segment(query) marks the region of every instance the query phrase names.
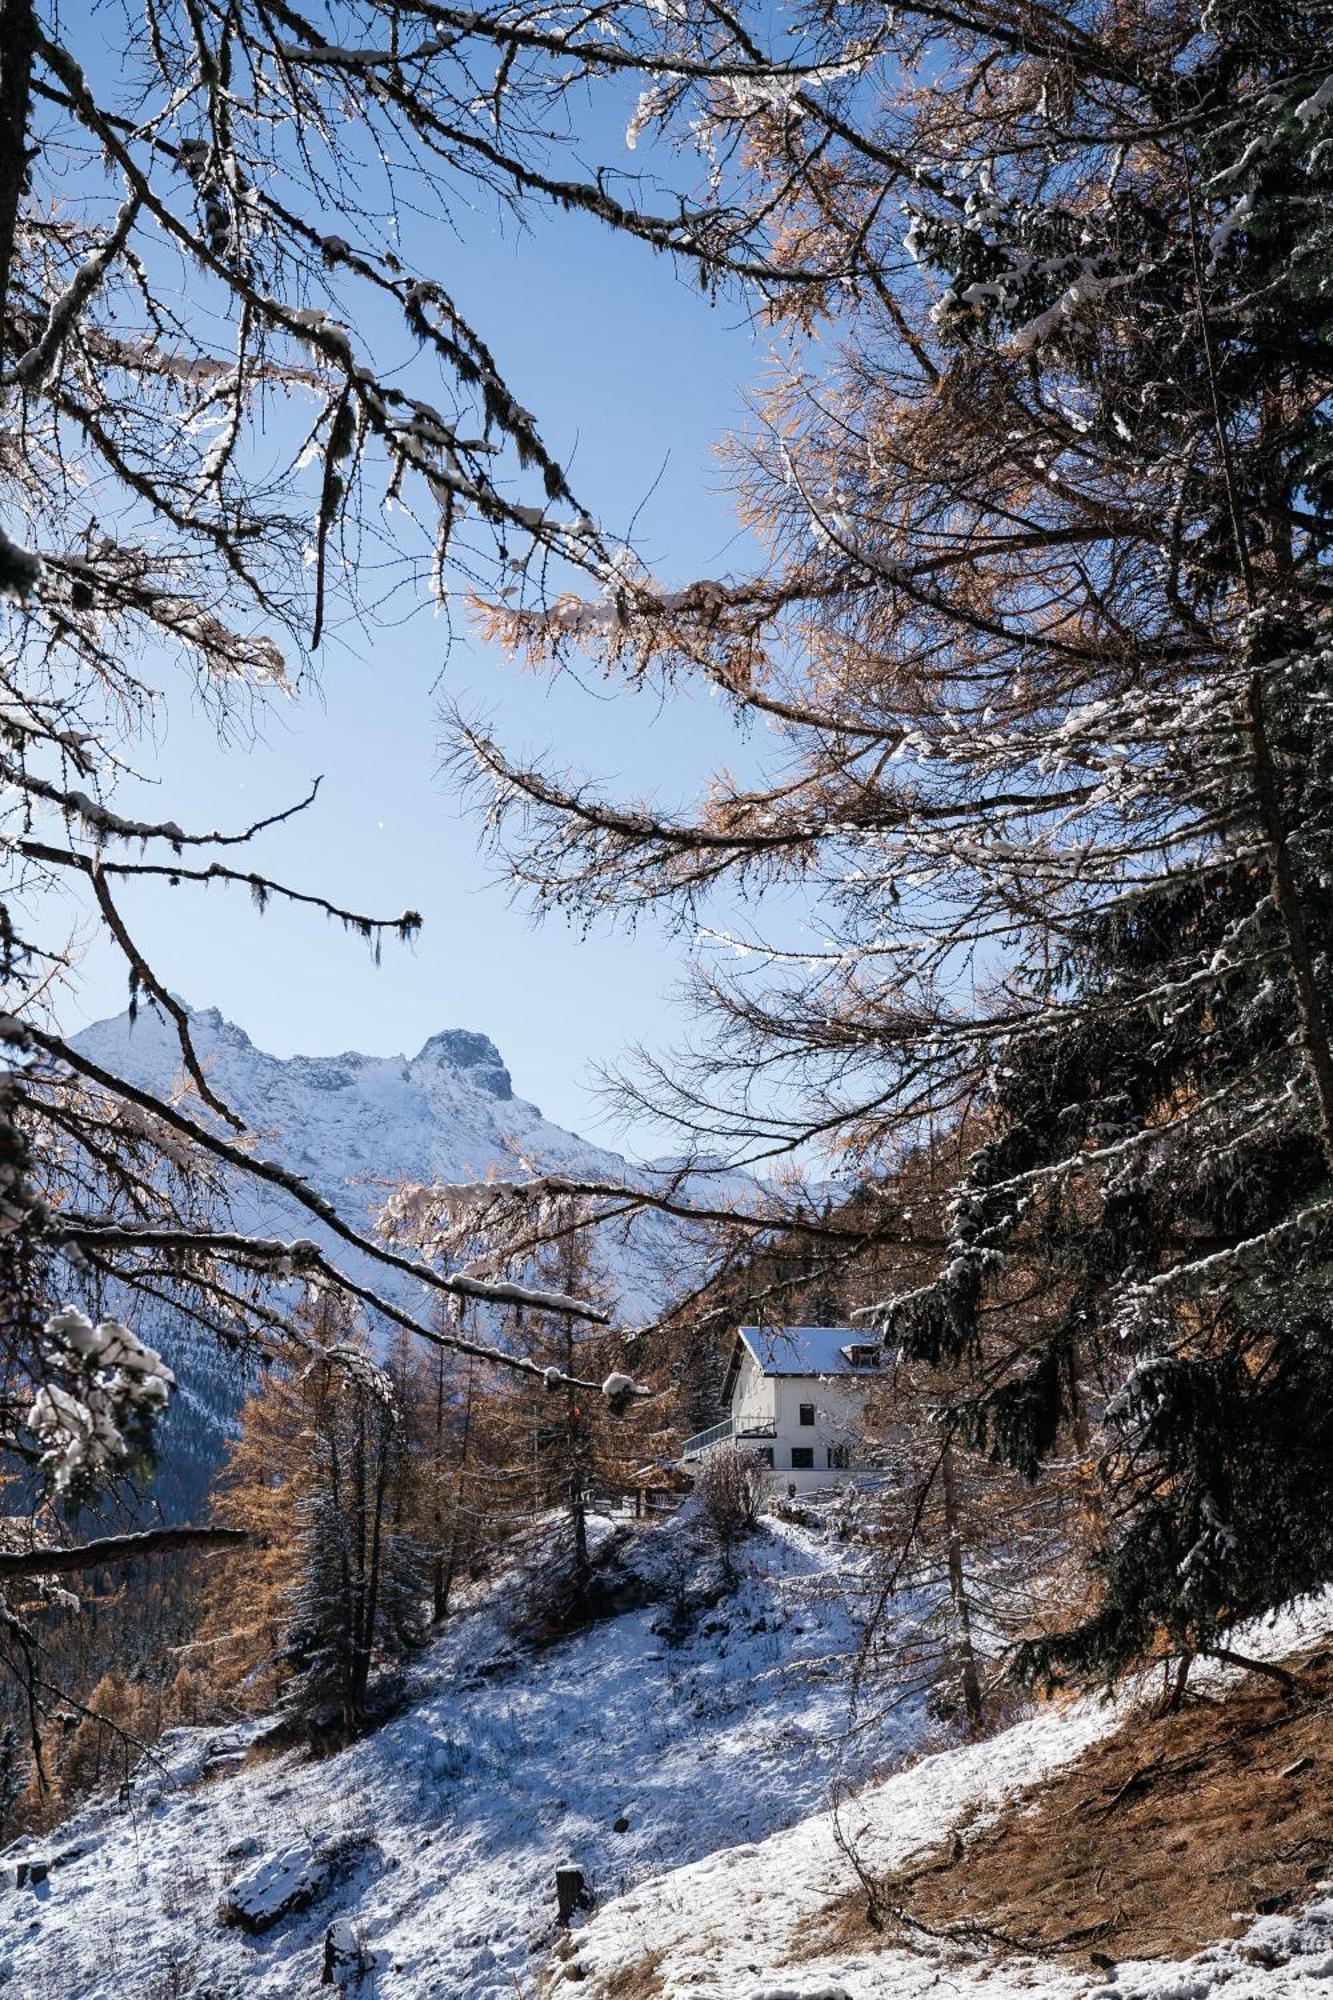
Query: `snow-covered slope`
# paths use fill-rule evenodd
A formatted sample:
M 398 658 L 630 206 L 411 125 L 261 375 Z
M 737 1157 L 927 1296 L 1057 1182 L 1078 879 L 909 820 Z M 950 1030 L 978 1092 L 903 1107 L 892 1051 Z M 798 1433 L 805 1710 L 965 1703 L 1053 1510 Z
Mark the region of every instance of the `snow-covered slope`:
M 1213 1942 L 1184 1963 L 1127 1960 L 1101 1975 L 1049 1957 L 1038 1959 L 981 1949 L 968 1964 L 957 1947 L 920 1936 L 911 1950 L 888 1940 L 875 1951 L 811 1949 L 811 1929 L 857 1886 L 829 1813 L 821 1813 L 754 1845 L 732 1845 L 638 1887 L 596 1913 L 578 1935 L 576 1950 L 542 1990 L 554 2000 L 614 2000 L 617 1994 L 646 1993 L 692 2000 L 911 2000 L 943 1991 L 961 2000 L 1206 2000 L 1291 2000 L 1333 1992 L 1333 1880 L 1312 1880 L 1309 1905 L 1297 1914 L 1258 1917 L 1242 1937 Z M 1140 1689 L 1130 1687 L 1118 1702 L 1088 1698 L 1040 1713 L 985 1742 L 941 1751 L 862 1791 L 841 1813 L 842 1829 L 872 1877 L 947 1843 L 954 1828 L 982 1823 L 1025 1787 L 1071 1763 L 1092 1743 L 1120 1726 Z M 1251 1627 L 1236 1639 L 1251 1657 L 1280 1659 L 1333 1633 L 1333 1592 Z M 1215 1669 L 1196 1678 L 1216 1691 L 1237 1676 Z
M 836 1537 L 777 1522 L 745 1544 L 741 1585 L 713 1604 L 707 1545 L 685 1515 L 628 1534 L 626 1562 L 657 1598 L 536 1653 L 517 1649 L 504 1628 L 514 1578 L 455 1620 L 424 1663 L 420 1698 L 380 1732 L 322 1763 L 289 1755 L 242 1770 L 230 1768 L 249 1731 L 180 1731 L 160 1746 L 164 1771 L 140 1777 L 129 1800 L 92 1805 L 46 1841 L 9 1849 L 0 1872 L 0 1992 L 36 2000 L 162 2000 L 169 1994 L 268 2000 L 318 1991 L 325 1938 L 335 1922 L 362 1948 L 370 1971 L 351 1993 L 389 2000 L 532 2000 L 555 1939 L 554 1867 L 572 1859 L 605 1899 L 664 1869 L 764 1835 L 824 1803 L 844 1758 L 845 1689 L 856 1633 L 839 1588 L 852 1554 Z M 219 1919 L 228 1890 L 252 1912 L 302 1878 L 316 1885 L 312 1902 L 255 1936 Z M 919 1740 L 923 1715 L 913 1708 L 895 1718 L 899 1748 Z M 683 1600 L 696 1607 L 685 1631 L 667 1629 Z M 32 1884 L 33 1859 L 55 1864 Z
M 921 1705 L 891 1710 L 875 1741 L 845 1739 L 847 1679 L 857 1632 L 845 1596 L 859 1556 L 833 1533 L 771 1520 L 746 1546 L 739 1586 L 718 1598 L 701 1532 L 687 1515 L 627 1532 L 618 1561 L 654 1598 L 539 1652 L 517 1646 L 505 1625 L 521 1578 L 514 1572 L 458 1616 L 423 1662 L 411 1704 L 378 1733 L 323 1761 L 246 1755 L 263 1725 L 173 1732 L 122 1799 L 112 1791 L 46 1839 L 20 1842 L 0 1856 L 0 1993 L 31 2000 L 286 2000 L 320 1991 L 325 1958 L 348 2000 L 911 2000 L 946 1992 L 957 2000 L 1314 2000 L 1333 1991 L 1333 1882 L 1311 1878 L 1303 1910 L 1257 1918 L 1239 1938 L 1210 1941 L 1184 1962 L 1126 1961 L 1099 1974 L 1066 1961 L 918 1940 L 911 1950 L 887 1933 L 870 1947 L 829 1945 L 821 1920 L 857 1886 L 828 1807 L 834 1784 L 881 1771 L 839 1807 L 841 1826 L 865 1866 L 879 1874 L 986 1820 L 1036 1779 L 1056 1773 L 1121 1724 L 1128 1704 L 1087 1700 L 1044 1710 L 990 1740 L 932 1753 Z M 1333 1634 L 1333 1593 L 1240 1635 L 1252 1656 L 1280 1658 Z M 598 1906 L 563 1936 L 555 1925 L 554 1870 L 568 1861 L 584 1869 Z
M 190 1012 L 192 1038 L 212 1087 L 246 1122 L 264 1154 L 293 1169 L 367 1232 L 392 1189 L 399 1182 L 459 1182 L 483 1179 L 493 1170 L 515 1173 L 519 1156 L 544 1168 L 620 1183 L 631 1173 L 624 1158 L 546 1120 L 536 1106 L 515 1096 L 509 1073 L 492 1041 L 478 1033 L 450 1029 L 431 1037 L 414 1057 L 375 1058 L 358 1053 L 278 1058 L 259 1050 L 241 1029 L 212 1009 Z M 649 1216 L 605 1235 L 597 1253 L 623 1319 L 632 1325 L 650 1319 L 695 1273 L 685 1230 Z M 127 1013 L 92 1025 L 72 1039 L 80 1052 L 131 1083 L 166 1093 L 181 1075 L 179 1046 L 170 1022 L 145 1008 L 132 1023 Z M 323 1232 L 304 1210 L 280 1193 L 245 1193 L 236 1206 L 242 1225 L 276 1235 L 322 1238 Z M 378 1268 L 356 1271 L 400 1299 L 404 1284 Z

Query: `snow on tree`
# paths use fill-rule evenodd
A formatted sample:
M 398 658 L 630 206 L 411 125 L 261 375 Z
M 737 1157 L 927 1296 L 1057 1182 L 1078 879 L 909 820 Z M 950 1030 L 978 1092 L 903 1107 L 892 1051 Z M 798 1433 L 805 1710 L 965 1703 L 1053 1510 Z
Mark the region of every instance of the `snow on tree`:
M 297 10 L 125 6 L 90 27 L 35 0 L 2 0 L 0 19 L 0 384 L 12 448 L 0 456 L 0 761 L 7 870 L 0 950 L 9 1008 L 0 1021 L 0 1211 L 8 1413 L 4 1440 L 32 1458 L 22 1413 L 37 1411 L 48 1472 L 65 1465 L 52 1440 L 98 1427 L 65 1400 L 80 1357 L 51 1326 L 62 1300 L 92 1312 L 104 1287 L 131 1337 L 136 1288 L 189 1312 L 221 1338 L 266 1338 L 303 1282 L 347 1283 L 316 1244 L 269 1242 L 225 1226 L 226 1182 L 249 1175 L 283 1187 L 374 1269 L 402 1261 L 332 1213 L 311 1189 L 258 1153 L 198 1061 L 186 1013 L 135 940 L 123 906 L 126 888 L 241 888 L 259 903 L 318 911 L 379 948 L 416 931 L 418 914 L 373 915 L 262 873 L 246 851 L 258 833 L 313 805 L 315 795 L 246 827 L 210 828 L 118 811 L 115 788 L 183 679 L 228 726 L 301 688 L 333 623 L 375 615 L 384 595 L 447 597 L 453 566 L 533 605 L 574 574 L 605 582 L 623 562 L 623 538 L 600 529 L 477 326 L 434 268 L 432 229 L 482 201 L 514 213 L 574 211 L 686 265 L 768 269 L 764 233 L 719 197 L 583 165 L 572 118 L 562 162 L 559 108 L 660 76 L 668 101 L 684 76 L 759 88 L 819 71 L 800 56 L 754 57 L 742 33 L 719 26 L 692 56 L 668 22 L 627 7 L 591 30 L 578 11 L 399 9 L 390 32 L 378 10 L 349 4 L 318 24 Z M 89 909 L 124 958 L 132 1003 L 157 1009 L 177 1030 L 188 1094 L 172 1101 L 135 1090 L 76 1052 L 56 1028 L 50 996 L 65 973 L 67 898 Z M 438 1297 L 493 1295 L 423 1264 L 413 1274 Z M 455 1338 L 395 1307 L 387 1316 L 430 1339 Z
M 74 1504 L 104 1477 L 146 1463 L 169 1370 L 148 1371 L 139 1302 L 187 1316 L 222 1344 L 280 1345 L 304 1290 L 335 1295 L 424 1340 L 515 1371 L 536 1365 L 396 1303 L 347 1267 L 412 1276 L 436 1302 L 461 1296 L 586 1317 L 587 1301 L 455 1275 L 361 1232 L 298 1176 L 266 1158 L 204 1072 L 184 1008 L 135 938 L 126 892 L 244 891 L 258 904 L 321 914 L 379 950 L 418 929 L 418 913 L 367 912 L 255 866 L 255 837 L 315 804 L 317 789 L 246 826 L 200 827 L 167 809 L 150 820 L 119 809 L 116 790 L 183 689 L 229 729 L 301 691 L 331 630 L 433 597 L 445 609 L 455 574 L 487 582 L 518 607 L 544 603 L 578 575 L 600 590 L 623 566 L 625 536 L 602 528 L 435 260 L 439 233 L 492 206 L 519 219 L 572 211 L 693 271 L 772 272 L 767 231 L 730 204 L 716 178 L 693 197 L 678 174 L 624 176 L 582 144 L 606 104 L 660 84 L 654 118 L 715 73 L 732 92 L 823 86 L 820 49 L 755 55 L 742 28 L 717 22 L 691 50 L 682 23 L 625 5 L 591 26 L 577 8 L 457 9 L 339 5 L 316 21 L 295 7 L 126 4 L 88 21 L 38 0 L 0 0 L 0 620 L 0 781 L 4 866 L 0 928 L 0 1260 L 1 1446 L 44 1478 L 50 1498 Z M 138 1091 L 75 1049 L 57 1025 L 72 909 L 87 914 L 122 957 L 133 1009 L 151 1006 L 178 1034 L 184 1092 Z M 280 1188 L 323 1226 L 322 1240 L 273 1241 L 229 1226 L 228 1197 L 249 1180 Z M 92 1363 L 75 1335 L 83 1323 L 117 1332 L 117 1356 Z
M 771 557 L 751 574 L 669 588 L 627 563 L 614 589 L 547 608 L 491 603 L 487 628 L 540 664 L 591 655 L 613 680 L 708 687 L 775 746 L 758 780 L 718 774 L 693 808 L 618 800 L 585 775 L 518 761 L 478 725 L 457 717 L 458 758 L 487 804 L 489 831 L 540 905 L 640 917 L 654 904 L 700 924 L 705 940 L 695 993 L 713 1034 L 626 1082 L 628 1099 L 751 1161 L 832 1149 L 862 1177 L 878 1249 L 903 1232 L 900 1161 L 929 1132 L 971 1134 L 936 1276 L 880 1295 L 878 1317 L 917 1362 L 953 1371 L 969 1438 L 1035 1474 L 1092 1409 L 1109 1409 L 1107 1559 L 1133 1551 L 1107 1602 L 1122 1622 L 1070 1656 L 1115 1667 L 1166 1625 L 1176 1648 L 1328 1571 L 1321 1329 L 1327 1324 L 1333 1093 L 1329 987 L 1329 396 L 1330 100 L 1321 23 L 1280 0 L 1257 7 L 953 8 L 946 19 L 908 2 L 875 26 L 858 89 L 833 118 L 799 91 L 750 125 L 751 199 L 797 267 L 840 273 L 822 293 L 798 283 L 772 303 L 798 331 L 823 314 L 843 343 L 832 366 L 795 357 L 734 452 L 738 496 Z M 797 887 L 816 911 L 808 941 L 765 933 L 763 903 Z M 981 1368 L 980 1313 L 1015 1316 L 1008 1366 Z M 1278 1461 L 1285 1434 L 1313 1482 L 1297 1506 Z M 708 922 L 719 886 L 746 902 L 745 927 Z M 1252 1416 L 1268 1442 L 1247 1483 L 1236 1459 Z M 788 1222 L 832 1247 L 826 1221 L 795 1206 Z M 1035 1270 L 1045 1309 L 1022 1308 Z

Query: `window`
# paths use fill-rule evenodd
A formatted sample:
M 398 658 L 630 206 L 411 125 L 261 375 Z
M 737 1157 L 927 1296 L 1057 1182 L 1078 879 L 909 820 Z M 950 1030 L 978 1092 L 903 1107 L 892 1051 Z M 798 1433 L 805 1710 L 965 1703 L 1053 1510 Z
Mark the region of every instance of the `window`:
M 774 1465 L 774 1450 L 772 1446 L 757 1447 L 754 1454 L 757 1459 L 771 1469 Z
M 810 1403 L 801 1403 L 798 1409 L 798 1421 L 801 1427 L 813 1427 L 816 1420 L 815 1406 Z
M 812 1447 L 792 1447 L 791 1460 L 792 1469 L 814 1469 L 814 1452 Z
M 828 1454 L 828 1461 L 830 1469 L 848 1469 L 850 1462 L 850 1454 L 848 1445 L 844 1444 L 830 1446 Z

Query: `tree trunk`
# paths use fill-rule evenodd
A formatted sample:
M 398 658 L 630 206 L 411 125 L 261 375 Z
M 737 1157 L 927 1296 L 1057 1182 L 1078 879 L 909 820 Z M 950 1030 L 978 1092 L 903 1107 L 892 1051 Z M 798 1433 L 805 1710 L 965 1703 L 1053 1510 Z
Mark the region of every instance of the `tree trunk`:
M 436 1354 L 436 1365 L 431 1525 L 434 1550 L 432 1565 L 432 1623 L 439 1624 L 446 1615 L 449 1591 L 452 1579 L 452 1547 L 447 1567 L 444 1552 L 443 1469 L 444 1449 L 444 1353 L 442 1349 Z M 456 1543 L 456 1523 L 451 1540 Z
M 978 1735 L 983 1725 L 983 1710 L 980 1680 L 971 1631 L 971 1611 L 963 1562 L 961 1529 L 951 1444 L 946 1444 L 941 1458 L 941 1481 L 947 1540 L 947 1555 L 950 1596 L 956 1623 L 962 1692 L 970 1733 Z
M 354 1664 L 353 1693 L 358 1720 L 364 1712 L 376 1632 L 380 1586 L 383 1563 L 383 1522 L 391 1454 L 391 1417 L 385 1409 L 377 1410 L 379 1433 L 362 1622 Z
M 583 1486 L 584 1465 L 581 1444 L 581 1417 L 577 1400 L 578 1393 L 572 1385 L 566 1390 L 568 1431 L 567 1446 L 568 1499 L 574 1540 L 574 1572 L 576 1588 L 580 1596 L 586 1591 L 590 1573 L 587 1537 L 586 1507 Z M 572 1377 L 575 1371 L 576 1355 L 572 1323 L 567 1321 L 565 1335 L 565 1374 Z
M 1333 1167 L 1333 1057 L 1328 1024 L 1316 977 L 1302 901 L 1293 871 L 1279 783 L 1265 722 L 1262 667 L 1250 677 L 1247 701 L 1256 797 L 1261 825 L 1268 852 L 1274 899 L 1284 931 L 1304 1046 L 1316 1091 L 1321 1137 L 1326 1158 Z M 1220 385 L 1215 338 L 1206 300 L 1192 166 L 1187 157 L 1186 177 L 1195 289 L 1221 467 L 1240 579 L 1251 614 L 1259 604 L 1258 583 L 1245 528 L 1245 512 L 1239 487 Z M 1265 511 L 1270 519 L 1284 519 L 1287 509 L 1279 502 Z
M 348 1666 L 350 1657 L 351 1629 L 354 1613 L 354 1589 L 349 1542 L 349 1530 L 343 1500 L 336 1412 L 330 1422 L 327 1442 L 329 1478 L 327 1510 L 336 1536 L 342 1602 L 339 1607 L 338 1656 L 338 1673 L 341 1689 L 344 1726 L 350 1722 L 348 1706 Z
M 1261 673 L 1255 672 L 1249 684 L 1249 719 L 1252 738 L 1256 789 L 1264 835 L 1268 848 L 1274 898 L 1284 929 L 1303 1042 L 1315 1087 L 1325 1156 L 1333 1167 L 1333 1060 L 1328 1023 L 1316 974 L 1300 893 L 1295 878 L 1281 804 L 1280 791 L 1265 722 Z
M 475 1361 L 469 1357 L 462 1428 L 454 1480 L 453 1506 L 448 1556 L 446 1562 L 437 1560 L 433 1601 L 433 1620 L 438 1624 L 447 1614 L 452 1586 L 457 1574 L 464 1539 L 462 1524 L 466 1490 L 466 1475 L 470 1445 L 474 1399 Z
M 1182 1652 L 1175 1677 L 1164 1705 L 1164 1712 L 1168 1714 L 1178 1713 L 1183 1704 L 1194 1654 L 1188 1647 Z
M 31 73 L 36 33 L 32 0 L 0 0 L 0 368 L 7 360 L 5 324 L 14 259 L 18 214 L 27 176 Z
M 360 1691 L 364 1684 L 362 1669 L 363 1629 L 367 1587 L 367 1557 L 370 1544 L 366 1458 L 366 1415 L 363 1392 L 357 1391 L 352 1450 L 354 1503 L 349 1540 L 352 1562 L 352 1594 L 350 1604 L 348 1670 L 348 1724 L 360 1723 L 361 1715 Z

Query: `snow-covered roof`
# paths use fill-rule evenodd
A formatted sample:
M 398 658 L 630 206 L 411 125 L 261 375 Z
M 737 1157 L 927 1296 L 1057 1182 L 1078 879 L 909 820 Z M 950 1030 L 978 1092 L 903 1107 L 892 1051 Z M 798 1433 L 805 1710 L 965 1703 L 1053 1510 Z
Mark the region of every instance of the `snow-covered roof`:
M 859 1372 L 849 1350 L 877 1347 L 874 1336 L 864 1329 L 814 1326 L 754 1327 L 738 1327 L 739 1338 L 766 1376 L 824 1376 Z

